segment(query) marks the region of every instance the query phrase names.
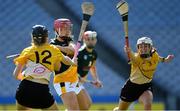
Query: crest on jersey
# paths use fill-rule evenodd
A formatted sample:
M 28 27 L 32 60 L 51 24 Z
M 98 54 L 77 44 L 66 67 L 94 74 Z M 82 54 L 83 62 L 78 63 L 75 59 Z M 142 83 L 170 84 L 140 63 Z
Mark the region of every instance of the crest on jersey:
M 33 72 L 39 74 L 40 74 L 44 73 L 46 69 L 43 67 L 39 67 L 35 68 Z
M 87 60 L 87 55 L 84 55 L 84 60 Z

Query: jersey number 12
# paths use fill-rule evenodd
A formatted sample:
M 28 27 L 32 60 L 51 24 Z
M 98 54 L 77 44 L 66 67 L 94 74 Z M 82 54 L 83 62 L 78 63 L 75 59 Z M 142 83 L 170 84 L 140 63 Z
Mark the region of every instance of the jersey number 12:
M 38 51 L 35 51 L 36 59 L 36 63 L 40 63 L 40 55 L 45 55 L 45 54 L 48 55 L 43 58 L 42 59 L 41 63 L 51 64 L 51 62 L 46 59 L 50 58 L 52 56 L 51 52 L 49 50 L 45 50 L 40 54 L 39 55 Z

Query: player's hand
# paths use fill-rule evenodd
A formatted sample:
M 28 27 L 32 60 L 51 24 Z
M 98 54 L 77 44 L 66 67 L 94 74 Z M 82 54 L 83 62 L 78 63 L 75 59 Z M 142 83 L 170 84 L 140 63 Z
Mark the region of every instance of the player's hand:
M 21 81 L 22 79 L 23 81 L 23 74 L 21 73 L 19 73 L 16 79 Z
M 174 55 L 169 55 L 167 56 L 165 61 L 170 62 L 174 57 Z
M 131 51 L 130 47 L 127 47 L 127 45 L 124 46 L 124 50 L 126 53 L 130 53 Z
M 74 64 L 73 65 L 77 66 L 78 60 L 78 58 L 73 58 L 72 61 Z
M 103 86 L 101 81 L 99 80 L 95 80 L 97 81 L 92 81 L 92 83 L 95 87 L 100 88 L 104 87 Z
M 84 83 L 86 82 L 86 78 L 80 77 L 79 78 L 79 82 Z

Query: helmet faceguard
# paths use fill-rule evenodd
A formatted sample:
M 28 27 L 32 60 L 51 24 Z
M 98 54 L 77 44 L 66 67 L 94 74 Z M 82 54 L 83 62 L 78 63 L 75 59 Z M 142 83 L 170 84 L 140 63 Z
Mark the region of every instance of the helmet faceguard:
M 92 49 L 95 47 L 97 40 L 97 33 L 94 31 L 86 31 L 83 36 L 84 43 L 86 44 L 87 48 Z
M 147 58 L 151 56 L 152 47 L 153 45 L 152 40 L 148 37 L 143 37 L 139 38 L 137 42 L 137 46 L 138 52 L 142 58 Z
M 56 37 L 59 37 L 64 40 L 67 39 L 72 39 L 72 27 L 73 25 L 70 20 L 65 18 L 60 18 L 62 19 L 58 19 L 54 21 L 54 29 Z

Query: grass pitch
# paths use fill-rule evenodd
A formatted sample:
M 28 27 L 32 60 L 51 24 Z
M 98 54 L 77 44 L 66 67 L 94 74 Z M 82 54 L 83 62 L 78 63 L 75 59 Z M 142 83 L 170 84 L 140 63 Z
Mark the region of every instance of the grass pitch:
M 96 103 L 98 104 L 94 104 L 92 105 L 90 110 L 103 111 L 113 111 L 111 110 L 119 104 L 117 103 Z M 4 105 L 0 105 L 0 110 L 6 111 L 11 110 L 16 110 L 16 108 L 15 104 L 8 104 Z M 162 103 L 153 103 L 152 108 L 152 110 L 164 110 L 165 108 L 164 104 Z M 135 103 L 131 105 L 130 108 L 132 110 L 143 110 L 143 108 L 142 104 Z M 59 109 L 60 111 L 65 110 L 64 106 L 62 104 L 58 104 Z M 32 110 L 35 111 L 40 111 L 38 110 Z

